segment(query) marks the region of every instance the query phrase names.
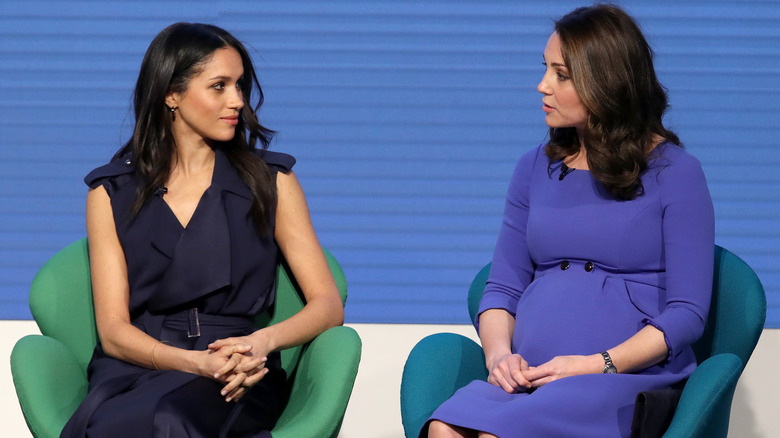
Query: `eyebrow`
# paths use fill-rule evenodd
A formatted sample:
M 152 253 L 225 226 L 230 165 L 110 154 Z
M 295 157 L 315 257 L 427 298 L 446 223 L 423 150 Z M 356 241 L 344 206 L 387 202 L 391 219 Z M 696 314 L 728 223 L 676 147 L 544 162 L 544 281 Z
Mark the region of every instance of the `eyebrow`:
M 568 68 L 565 64 L 557 63 L 550 63 L 549 65 L 553 67 L 565 68 L 568 69 Z M 547 61 L 543 54 L 543 60 L 546 65 L 547 63 Z
M 208 81 L 217 80 L 217 79 L 222 80 L 226 80 L 228 81 L 233 79 L 232 77 L 223 75 L 218 75 L 208 79 Z M 243 77 L 243 73 L 238 79 L 239 80 Z

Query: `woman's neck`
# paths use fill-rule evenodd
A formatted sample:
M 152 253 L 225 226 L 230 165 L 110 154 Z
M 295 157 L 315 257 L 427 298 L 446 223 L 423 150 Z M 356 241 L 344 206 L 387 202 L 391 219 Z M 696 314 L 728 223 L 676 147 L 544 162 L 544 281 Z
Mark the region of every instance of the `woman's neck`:
M 563 164 L 570 168 L 584 170 L 589 170 L 589 166 L 587 160 L 587 153 L 585 148 L 582 144 L 579 150 L 575 153 L 564 158 L 563 160 Z
M 206 144 L 194 147 L 176 147 L 174 154 L 171 161 L 171 174 L 177 173 L 183 176 L 188 176 L 213 169 L 213 165 L 215 160 L 215 151 Z

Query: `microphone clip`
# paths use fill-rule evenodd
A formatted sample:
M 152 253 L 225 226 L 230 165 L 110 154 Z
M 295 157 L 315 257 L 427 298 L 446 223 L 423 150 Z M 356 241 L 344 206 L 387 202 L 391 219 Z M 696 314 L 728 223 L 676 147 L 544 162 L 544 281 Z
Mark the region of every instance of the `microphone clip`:
M 562 163 L 561 166 L 561 171 L 559 175 L 559 181 L 562 181 L 567 175 L 571 173 L 575 170 L 574 168 L 570 168 L 566 165 Z

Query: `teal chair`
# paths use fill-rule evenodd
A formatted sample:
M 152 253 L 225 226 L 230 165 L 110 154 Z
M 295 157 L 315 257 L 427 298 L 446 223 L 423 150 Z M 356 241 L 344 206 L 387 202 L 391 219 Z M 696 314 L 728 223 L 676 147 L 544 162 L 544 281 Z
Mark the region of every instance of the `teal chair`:
M 86 369 L 97 341 L 91 290 L 87 243 L 85 238 L 68 246 L 53 256 L 39 272 L 33 281 L 30 294 L 30 308 L 42 334 L 26 336 L 17 342 L 11 354 L 11 369 L 18 397 L 27 425 L 34 436 L 42 438 L 59 437 L 60 431 L 86 395 L 87 385 Z M 328 330 L 306 345 L 281 351 L 282 364 L 291 380 L 290 400 L 272 433 L 274 438 L 327 437 L 335 438 L 338 434 L 357 373 L 361 352 L 361 341 L 354 329 L 340 326 Z M 255 322 L 259 328 L 286 319 L 303 307 L 302 295 L 287 266 L 280 264 L 277 273 L 277 298 L 273 312 L 256 316 Z M 337 261 L 326 250 L 326 257 L 344 302 L 347 295 L 345 276 Z
M 762 285 L 753 270 L 737 256 L 716 244 L 712 302 L 703 337 L 693 346 L 699 366 L 686 383 L 670 425 L 663 436 L 667 438 L 714 438 L 727 436 L 731 404 L 737 381 L 756 345 L 763 328 L 766 314 L 766 299 Z M 485 358 L 481 346 L 458 334 L 442 333 L 429 336 L 421 340 L 410 353 L 403 372 L 401 388 L 401 415 L 406 438 L 416 438 L 425 422 L 436 408 L 457 390 L 474 380 L 486 380 Z M 470 316 L 474 321 L 490 267 L 490 263 L 477 274 L 469 290 L 468 304 Z

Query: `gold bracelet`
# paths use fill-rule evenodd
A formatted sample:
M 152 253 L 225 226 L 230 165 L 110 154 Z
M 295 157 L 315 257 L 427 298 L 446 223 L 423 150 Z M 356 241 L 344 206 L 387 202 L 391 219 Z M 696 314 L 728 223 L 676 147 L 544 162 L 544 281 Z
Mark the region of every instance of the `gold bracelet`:
M 155 350 L 159 344 L 164 344 L 172 346 L 174 345 L 171 342 L 167 341 L 160 341 L 154 345 L 151 351 L 151 362 L 155 370 L 159 370 L 158 366 L 156 364 L 154 356 Z

